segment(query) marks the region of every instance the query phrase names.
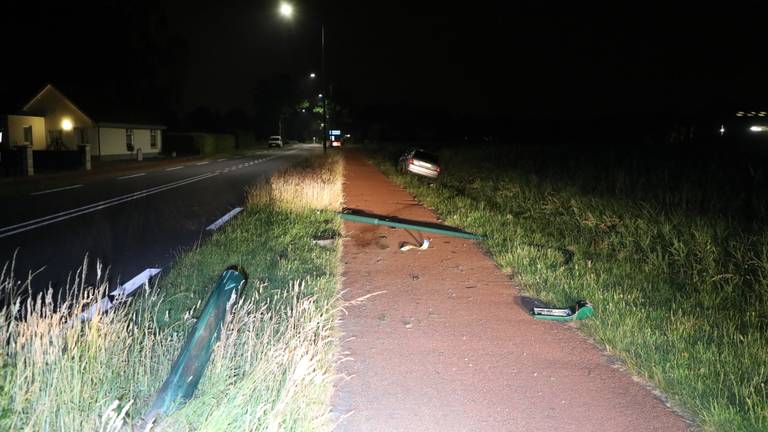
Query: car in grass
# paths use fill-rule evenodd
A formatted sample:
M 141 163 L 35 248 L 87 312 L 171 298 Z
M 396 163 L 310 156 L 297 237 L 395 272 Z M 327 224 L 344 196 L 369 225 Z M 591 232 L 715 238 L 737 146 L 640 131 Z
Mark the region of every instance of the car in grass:
M 283 146 L 283 142 L 281 137 L 279 136 L 270 136 L 268 140 L 268 147 L 278 147 L 282 148 Z
M 411 173 L 431 178 L 437 178 L 440 172 L 438 157 L 435 155 L 422 149 L 411 149 L 400 157 L 398 164 L 398 170 L 404 174 Z

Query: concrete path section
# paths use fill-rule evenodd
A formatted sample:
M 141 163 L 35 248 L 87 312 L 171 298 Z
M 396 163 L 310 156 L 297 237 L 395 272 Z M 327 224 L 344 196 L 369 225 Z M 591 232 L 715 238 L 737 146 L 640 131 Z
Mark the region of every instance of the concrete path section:
M 669 409 L 647 389 L 610 364 L 609 359 L 571 327 L 561 323 L 532 320 L 520 303 L 517 289 L 473 241 L 427 234 L 431 242 L 427 250 L 400 250 L 401 243 L 419 241 L 405 230 L 345 221 L 343 249 L 343 295 L 348 304 L 341 318 L 342 352 L 346 359 L 338 364 L 339 379 L 332 405 L 338 431 L 529 431 L 533 430 L 572 431 L 685 431 L 690 425 Z M 345 206 L 373 213 L 436 223 L 438 218 L 357 154 L 347 152 L 344 184 Z

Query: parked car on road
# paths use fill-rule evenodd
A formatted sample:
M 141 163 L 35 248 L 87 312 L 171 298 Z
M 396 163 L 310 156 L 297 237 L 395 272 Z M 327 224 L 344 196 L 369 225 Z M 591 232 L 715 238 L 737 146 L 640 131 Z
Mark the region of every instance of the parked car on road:
M 268 142 L 268 147 L 283 147 L 283 142 L 280 136 L 270 136 Z
M 341 149 L 342 147 L 342 138 L 340 137 L 334 137 L 330 142 L 330 147 L 333 148 L 337 148 Z
M 411 173 L 431 178 L 435 178 L 441 173 L 437 156 L 422 149 L 411 149 L 400 157 L 398 164 L 398 169 L 402 174 Z

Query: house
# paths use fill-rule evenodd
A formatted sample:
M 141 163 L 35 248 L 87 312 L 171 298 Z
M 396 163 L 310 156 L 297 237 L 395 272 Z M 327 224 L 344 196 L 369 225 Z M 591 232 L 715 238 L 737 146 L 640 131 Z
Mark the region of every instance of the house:
M 166 127 L 158 124 L 99 117 L 83 111 L 53 85 L 48 84 L 23 106 L 18 113 L 6 115 L 0 140 L 0 147 L 7 149 L 19 146 L 28 146 L 37 151 L 52 151 L 75 150 L 82 146 L 88 145 L 91 157 L 99 159 L 119 159 L 140 158 L 157 156 L 162 148 L 162 132 Z

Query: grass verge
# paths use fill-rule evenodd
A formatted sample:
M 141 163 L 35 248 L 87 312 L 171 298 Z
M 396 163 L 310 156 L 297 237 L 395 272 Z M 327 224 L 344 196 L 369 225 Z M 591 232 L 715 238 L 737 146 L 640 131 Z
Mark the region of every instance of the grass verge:
M 579 327 L 611 353 L 621 358 L 633 373 L 650 381 L 671 398 L 673 404 L 690 413 L 705 430 L 760 431 L 768 428 L 768 231 L 741 223 L 737 214 L 726 209 L 737 197 L 723 180 L 721 166 L 694 179 L 682 169 L 657 170 L 633 158 L 615 158 L 607 162 L 592 154 L 567 156 L 541 149 L 460 148 L 441 152 L 441 178 L 436 182 L 395 172 L 396 151 L 374 153 L 374 161 L 387 175 L 405 187 L 449 223 L 488 237 L 483 246 L 503 270 L 518 280 L 525 293 L 559 307 L 585 297 L 595 305 L 597 315 Z M 766 208 L 757 198 L 747 203 L 752 217 Z M 621 165 L 629 159 L 632 166 Z
M 183 256 L 153 289 L 147 288 L 124 307 L 83 324 L 70 324 L 84 305 L 99 297 L 106 287 L 87 288 L 77 281 L 72 284 L 82 294 L 66 296 L 66 301 L 55 305 L 52 298 L 38 298 L 25 306 L 14 302 L 2 308 L 0 335 L 7 342 L 0 355 L 0 430 L 129 430 L 140 419 L 166 375 L 218 274 L 231 263 L 241 264 L 252 276 L 233 308 L 194 399 L 166 418 L 152 430 L 325 430 L 331 427 L 328 414 L 336 339 L 335 322 L 338 304 L 337 273 L 339 242 L 327 249 L 312 243 L 313 238 L 336 237 L 340 225 L 333 213 L 341 202 L 341 164 L 338 158 L 323 158 L 277 175 L 270 182 L 254 187 L 247 209 L 203 244 Z M 0 278 L 1 288 L 10 292 L 22 287 L 7 267 Z M 334 191 L 320 199 L 288 193 L 301 183 L 303 191 Z M 15 319 L 21 309 L 25 319 Z

